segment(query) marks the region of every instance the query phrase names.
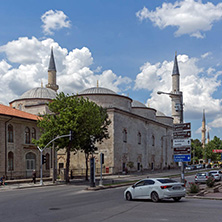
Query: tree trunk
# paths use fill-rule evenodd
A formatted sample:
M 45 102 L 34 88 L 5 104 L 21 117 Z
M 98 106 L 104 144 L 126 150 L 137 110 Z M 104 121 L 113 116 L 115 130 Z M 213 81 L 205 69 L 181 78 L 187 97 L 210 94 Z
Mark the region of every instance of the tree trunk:
M 85 160 L 86 166 L 86 170 L 85 174 L 86 172 L 85 176 L 85 180 L 88 181 L 89 180 L 88 177 L 88 160 L 89 154 L 87 153 L 85 153 Z
M 70 146 L 69 144 L 66 150 L 67 152 L 66 168 L 66 183 L 67 183 L 71 182 L 69 180 L 69 174 L 70 160 Z

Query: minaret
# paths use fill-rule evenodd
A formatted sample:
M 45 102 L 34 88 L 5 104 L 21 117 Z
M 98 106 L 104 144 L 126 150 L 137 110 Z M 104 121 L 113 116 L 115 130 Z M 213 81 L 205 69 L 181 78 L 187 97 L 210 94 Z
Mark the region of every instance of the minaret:
M 203 114 L 202 125 L 202 137 L 201 141 L 202 145 L 202 148 L 205 148 L 206 136 L 206 125 L 205 114 L 205 110 L 203 110 Z
M 51 48 L 51 53 L 49 65 L 48 72 L 48 84 L 46 86 L 47 88 L 51 88 L 53 90 L 57 92 L 57 91 L 59 87 L 56 83 L 56 69 L 54 57 L 53 52 L 53 48 Z
M 210 141 L 210 138 L 209 129 L 207 132 L 207 145 Z
M 180 90 L 180 76 L 177 59 L 177 53 L 175 53 L 174 65 L 172 75 L 172 91 L 170 95 L 172 104 L 172 116 L 174 120 L 173 119 L 174 124 L 178 123 L 182 123 L 183 121 L 183 95 L 181 91 Z

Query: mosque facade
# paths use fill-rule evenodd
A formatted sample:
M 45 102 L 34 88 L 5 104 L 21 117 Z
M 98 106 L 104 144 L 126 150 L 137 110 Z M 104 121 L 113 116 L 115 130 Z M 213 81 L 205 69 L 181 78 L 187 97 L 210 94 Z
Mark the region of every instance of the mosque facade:
M 82 91 L 78 95 L 86 98 L 107 109 L 107 112 L 111 121 L 109 128 L 109 139 L 104 140 L 102 144 L 97 144 L 98 150 L 95 155 L 96 161 L 96 169 L 100 168 L 99 154 L 104 152 L 104 171 L 107 173 L 117 173 L 125 171 L 127 169 L 133 171 L 163 169 L 176 166 L 173 157 L 172 137 L 173 131 L 173 118 L 165 115 L 161 112 L 146 106 L 140 102 L 133 99 L 127 96 L 120 95 L 109 89 L 100 87 L 93 87 Z M 50 113 L 47 105 L 52 99 L 56 98 L 56 94 L 59 87 L 56 82 L 56 67 L 52 49 L 51 53 L 48 72 L 48 83 L 45 87 L 41 86 L 29 90 L 16 99 L 10 102 L 10 108 L 19 112 L 32 114 L 37 117 L 39 114 Z M 85 174 L 85 159 L 83 153 L 79 152 L 76 154 L 71 155 L 70 169 L 77 174 Z M 64 150 L 60 150 L 57 154 L 57 169 L 62 170 L 66 164 L 66 154 Z M 34 168 L 38 169 L 40 160 L 37 153 L 37 148 L 32 143 L 32 149 L 30 152 L 36 155 L 31 155 L 35 160 Z M 13 162 L 18 161 L 18 159 L 25 163 L 24 153 L 22 157 L 14 153 Z M 4 153 L 6 159 L 5 164 L 5 171 L 7 171 L 9 160 L 9 151 L 8 153 Z M 51 152 L 49 149 L 46 153 L 48 156 L 49 168 L 51 168 Z M 33 123 L 37 133 L 36 138 L 41 137 L 37 128 L 37 119 Z M 2 142 L 5 143 L 5 147 L 10 147 L 10 143 L 6 140 Z M 22 142 L 17 149 L 21 151 L 24 147 Z M 22 132 L 21 138 L 26 137 L 24 128 Z M 172 78 L 174 82 L 179 80 L 175 80 L 175 74 L 173 70 Z M 13 135 L 16 134 L 15 125 L 13 125 Z M 24 166 L 24 170 L 27 170 L 27 162 Z M 5 122 L 6 129 L 10 124 Z M 24 122 L 20 124 L 25 128 Z M 15 166 L 12 170 L 16 171 Z

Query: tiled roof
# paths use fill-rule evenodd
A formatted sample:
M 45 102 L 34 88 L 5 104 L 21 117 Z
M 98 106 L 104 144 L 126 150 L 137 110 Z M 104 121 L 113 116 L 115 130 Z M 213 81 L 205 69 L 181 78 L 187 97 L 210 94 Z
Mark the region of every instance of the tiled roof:
M 36 115 L 32 114 L 22 111 L 12 108 L 11 107 L 0 104 L 0 115 L 5 115 L 17 117 L 22 118 L 33 120 L 38 120 L 40 117 Z

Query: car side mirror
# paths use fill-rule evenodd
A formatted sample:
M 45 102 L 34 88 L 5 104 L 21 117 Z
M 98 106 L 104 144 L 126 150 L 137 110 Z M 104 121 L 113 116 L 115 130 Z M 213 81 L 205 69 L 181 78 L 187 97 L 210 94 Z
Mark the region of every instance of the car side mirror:
M 135 188 L 135 185 L 132 185 L 132 188 Z

